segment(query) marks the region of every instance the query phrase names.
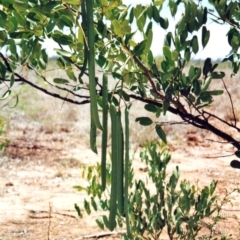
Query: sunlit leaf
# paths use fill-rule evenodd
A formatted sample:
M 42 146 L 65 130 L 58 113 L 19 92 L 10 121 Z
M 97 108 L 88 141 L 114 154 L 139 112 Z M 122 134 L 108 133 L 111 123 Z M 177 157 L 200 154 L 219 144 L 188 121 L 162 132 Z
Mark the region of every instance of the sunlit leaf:
M 63 2 L 67 4 L 75 5 L 79 5 L 80 3 L 80 1 L 78 0 L 64 0 Z
M 155 0 L 154 3 L 155 6 L 161 6 L 164 2 L 166 0 Z
M 69 52 L 65 50 L 59 49 L 54 49 L 59 55 L 67 57 L 71 57 L 72 53 Z

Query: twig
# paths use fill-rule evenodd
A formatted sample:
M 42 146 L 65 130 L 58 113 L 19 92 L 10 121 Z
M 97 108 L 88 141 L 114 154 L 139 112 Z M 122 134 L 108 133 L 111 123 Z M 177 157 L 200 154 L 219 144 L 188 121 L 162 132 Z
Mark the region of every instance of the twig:
M 212 142 L 214 142 L 224 144 L 231 144 L 233 142 L 227 142 L 229 141 L 225 142 L 227 141 L 218 141 L 210 139 L 205 139 Z M 240 141 L 239 142 L 240 144 Z
M 80 101 L 82 102 L 77 101 L 64 97 L 61 96 L 61 95 L 51 92 L 50 92 L 47 90 L 27 80 L 19 75 L 20 74 L 15 73 L 15 75 L 20 79 L 15 79 L 15 80 L 24 82 L 37 89 L 45 93 L 46 94 L 56 98 L 58 98 L 71 103 L 79 105 L 84 104 L 90 103 L 90 100 L 86 100 Z
M 121 234 L 126 233 L 126 231 L 122 231 L 120 232 L 107 232 L 99 233 L 88 235 L 86 235 L 76 239 L 74 240 L 79 240 L 93 238 L 100 238 L 114 235 L 118 235 Z
M 214 126 L 207 121 L 203 119 L 202 120 L 199 116 L 195 116 L 189 113 L 187 114 L 182 113 L 179 109 L 174 108 L 170 106 L 169 105 L 168 111 L 176 115 L 179 115 L 183 120 L 196 127 L 199 128 L 208 130 L 218 136 L 224 139 L 235 147 L 239 150 L 240 148 L 240 142 L 235 139 L 225 131 L 224 132 Z M 155 106 L 162 107 L 162 104 L 158 102 L 155 101 L 157 100 L 145 99 L 144 99 L 140 97 L 133 94 L 130 94 L 129 97 L 146 103 L 154 104 Z
M 50 233 L 51 221 L 51 217 L 52 207 L 50 201 L 49 203 L 49 214 L 48 215 L 49 219 L 48 230 L 48 240 L 50 240 Z
M 213 114 L 208 112 L 209 111 L 203 110 L 202 109 L 203 114 L 207 114 L 210 116 L 207 118 L 211 117 L 215 118 L 225 124 L 231 127 L 235 127 L 234 128 L 238 130 L 236 131 L 240 131 L 240 129 L 232 124 L 233 123 L 230 123 L 224 120 Z
M 72 215 L 58 212 L 54 211 L 51 211 L 52 214 L 62 215 L 63 216 L 73 218 L 77 220 L 78 220 L 78 218 Z M 30 212 L 32 214 L 36 214 L 34 215 L 42 213 L 48 213 L 49 215 L 49 211 L 39 210 L 41 211 L 35 210 L 31 210 L 33 209 L 28 210 L 30 209 L 24 209 Z
M 234 119 L 234 125 L 236 128 L 236 117 L 233 105 L 232 99 L 230 94 L 224 81 L 222 77 L 222 80 L 224 87 L 226 90 L 230 100 L 231 104 L 232 111 Z
M 40 77 L 48 84 L 53 87 L 63 91 L 67 91 L 65 92 L 70 93 L 73 95 L 77 97 L 84 98 L 90 98 L 89 96 L 85 96 L 79 95 L 70 90 L 66 88 L 60 87 L 53 84 L 46 79 L 46 77 L 45 77 L 39 73 L 36 69 L 29 64 L 28 63 L 28 67 L 32 70 Z M 73 87 L 72 85 L 71 87 Z

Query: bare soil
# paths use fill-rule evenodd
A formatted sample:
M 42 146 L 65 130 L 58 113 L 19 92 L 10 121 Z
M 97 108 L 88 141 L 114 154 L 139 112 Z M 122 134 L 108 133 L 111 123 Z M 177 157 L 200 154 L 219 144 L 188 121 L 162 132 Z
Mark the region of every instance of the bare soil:
M 94 213 L 89 216 L 84 212 L 84 219 L 79 219 L 74 208 L 75 203 L 82 206 L 86 193 L 77 191 L 72 187 L 76 185 L 86 186 L 87 182 L 81 178 L 81 170 L 83 166 L 94 164 L 100 160 L 100 155 L 96 155 L 89 149 L 86 128 L 89 124 L 84 111 L 75 119 L 68 110 L 68 118 L 73 122 L 78 122 L 78 125 L 60 124 L 56 127 L 46 128 L 37 121 L 22 119 L 20 114 L 15 114 L 7 134 L 11 142 L 0 158 L 0 240 L 22 239 L 55 240 L 74 240 L 87 238 L 94 239 L 93 235 L 100 238 L 99 234 L 104 232 L 97 227 L 95 220 L 102 213 Z M 172 158 L 169 168 L 169 172 L 178 165 L 181 173 L 181 179 L 186 179 L 201 187 L 210 184 L 211 180 L 218 180 L 217 192 L 221 196 L 235 188 L 239 188 L 240 170 L 231 168 L 229 164 L 235 156 L 226 156 L 234 153 L 234 149 L 230 145 L 213 142 L 207 139 L 221 141 L 206 131 L 195 130 L 191 127 L 178 125 L 168 130 L 169 142 Z M 228 218 L 216 227 L 215 237 L 232 235 L 232 239 L 240 239 L 239 223 L 240 217 L 240 194 L 236 192 L 231 195 L 232 204 L 224 205 L 221 215 Z M 145 178 L 144 164 L 140 162 L 139 157 L 141 146 L 133 143 L 131 153 L 136 152 L 133 164 L 137 178 Z M 111 234 L 106 230 L 107 235 L 101 237 L 107 239 L 120 239 L 118 234 Z M 201 235 L 209 233 L 205 227 Z M 85 121 L 81 121 L 85 117 Z

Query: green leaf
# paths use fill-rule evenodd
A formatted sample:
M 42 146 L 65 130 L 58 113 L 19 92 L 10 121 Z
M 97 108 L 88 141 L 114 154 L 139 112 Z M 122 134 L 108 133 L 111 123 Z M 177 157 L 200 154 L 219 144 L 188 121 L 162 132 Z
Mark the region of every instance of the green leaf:
M 3 30 L 1 30 L 0 33 L 0 44 L 5 42 L 7 39 L 7 35 L 5 31 Z
M 179 56 L 179 54 L 175 49 L 171 54 L 171 58 L 173 61 L 177 61 Z
M 73 39 L 72 35 L 66 35 L 62 33 L 59 31 L 55 30 L 51 36 L 55 42 L 56 42 L 62 45 L 69 45 L 73 43 Z
M 154 122 L 148 117 L 138 117 L 140 118 L 136 118 L 136 122 L 140 122 L 139 123 L 144 126 L 148 126 L 152 124 Z
M 69 78 L 73 80 L 73 81 L 77 81 L 77 79 L 72 69 L 73 68 L 68 68 L 66 71 L 67 74 Z
M 160 125 L 156 125 L 155 128 L 156 132 L 162 141 L 166 144 L 167 144 L 166 135 L 161 126 Z
M 154 104 L 147 104 L 143 107 L 148 111 L 151 112 L 156 113 L 158 109 Z
M 225 92 L 222 90 L 212 90 L 214 91 L 209 91 L 207 92 L 211 95 L 217 95 L 215 96 L 223 94 Z
M 7 17 L 7 15 L 4 11 L 0 10 L 0 27 L 3 28 L 4 28 Z
M 49 1 L 44 5 L 42 5 L 40 9 L 41 9 L 42 14 L 46 15 L 46 16 L 52 13 L 52 11 L 56 8 L 60 6 L 62 6 L 62 1 Z
M 154 6 L 161 6 L 164 2 L 166 0 L 155 0 L 154 2 Z
M 163 53 L 168 63 L 172 66 L 174 66 L 174 63 L 172 58 L 172 54 L 170 50 L 169 46 L 165 46 L 167 45 L 163 46 Z
M 240 157 L 240 150 L 237 150 L 235 153 L 235 154 L 239 159 Z
M 69 83 L 69 81 L 65 79 L 61 78 L 55 78 L 54 77 L 53 82 L 59 84 L 64 84 Z
M 4 79 L 6 74 L 6 70 L 7 71 L 5 66 L 0 60 L 0 76 Z
M 82 218 L 83 216 L 79 207 L 76 203 L 74 205 L 75 209 L 77 212 L 79 217 Z
M 123 22 L 119 22 L 119 21 L 114 19 L 112 22 L 113 27 L 114 31 L 117 36 L 121 37 L 131 32 L 131 28 L 129 24 L 128 20 L 124 20 Z
M 194 36 L 191 41 L 191 43 L 192 49 L 195 54 L 197 53 L 199 49 L 197 36 Z
M 163 105 L 163 115 L 166 115 L 166 113 L 170 105 L 171 104 L 167 101 L 164 101 L 162 107 Z
M 2 96 L 1 98 L 0 96 L 0 100 L 4 100 L 8 98 L 11 94 L 12 91 L 10 90 L 8 90 L 5 92 L 4 93 Z
M 145 49 L 147 40 L 143 40 L 143 41 L 137 44 L 134 48 L 132 52 L 134 56 L 139 56 L 143 54 Z
M 84 209 L 86 210 L 87 214 L 90 214 L 91 212 L 90 205 L 84 198 Z
M 74 5 L 79 5 L 80 3 L 80 1 L 78 0 L 64 0 L 63 3 Z
M 156 6 L 154 6 L 152 7 L 153 13 L 153 18 L 156 23 L 159 23 L 160 21 L 160 16 L 159 11 Z
M 221 79 L 225 77 L 225 73 L 221 71 L 219 72 L 212 72 L 211 75 L 213 79 Z
M 161 17 L 160 18 L 160 23 L 161 27 L 165 30 L 168 28 L 169 24 L 168 20 L 166 17 L 165 19 Z
M 201 90 L 204 91 L 206 91 L 208 88 L 212 80 L 212 76 L 211 75 L 207 77 L 203 85 Z
M 189 62 L 191 57 L 190 49 L 188 47 L 185 49 L 184 58 L 186 62 Z
M 26 9 L 28 9 L 28 5 L 27 2 L 21 1 L 14 1 L 13 6 L 13 8 L 17 11 L 21 13 L 22 12 L 26 12 Z
M 144 54 L 147 54 L 150 50 L 152 43 L 153 36 L 153 32 L 151 28 L 148 32 L 146 39 L 145 45 Z
M 102 219 L 96 219 L 96 222 L 100 229 L 104 230 L 104 223 Z
M 67 57 L 71 57 L 72 55 L 73 54 L 65 50 L 61 49 L 54 49 L 58 54 L 59 55 Z
M 176 0 L 169 0 L 169 5 L 172 17 L 173 15 L 173 18 L 176 14 L 177 10 L 177 5 L 175 1 Z
M 208 30 L 207 29 L 205 26 L 203 26 L 202 31 L 202 45 L 204 49 L 207 44 L 209 40 L 210 36 L 210 31 Z
M 61 22 L 64 26 L 72 28 L 70 27 L 73 27 L 74 22 L 73 22 L 71 18 L 65 15 L 62 15 L 60 19 Z
M 196 96 L 198 96 L 199 95 L 201 91 L 201 88 L 200 81 L 197 79 L 193 81 L 193 91 Z

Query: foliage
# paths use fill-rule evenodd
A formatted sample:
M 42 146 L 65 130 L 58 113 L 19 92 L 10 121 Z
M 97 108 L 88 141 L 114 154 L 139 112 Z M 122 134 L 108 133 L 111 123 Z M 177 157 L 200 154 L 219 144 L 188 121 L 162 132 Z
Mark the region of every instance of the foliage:
M 165 229 L 170 239 L 204 239 L 209 236 L 207 239 L 214 239 L 214 230 L 217 223 L 223 219 L 220 213 L 222 206 L 229 202 L 229 193 L 224 199 L 219 199 L 215 193 L 217 182 L 213 180 L 210 185 L 201 189 L 197 186 L 192 184 L 186 180 L 182 180 L 179 184 L 180 173 L 177 165 L 169 176 L 167 168 L 171 159 L 170 155 L 166 148 L 159 151 L 159 145 L 155 143 L 148 143 L 140 155 L 141 160 L 146 164 L 147 171 L 146 178 L 136 179 L 132 167 L 129 167 L 130 173 L 129 183 L 131 187 L 128 197 L 129 225 L 130 231 L 129 235 L 123 233 L 123 239 L 160 239 Z M 109 211 L 110 207 L 109 192 L 109 187 L 103 194 L 101 188 L 100 169 L 100 165 L 87 167 L 83 174 L 89 182 L 88 188 L 76 186 L 79 191 L 86 190 L 90 200 L 84 200 L 84 209 L 89 214 L 93 211 Z M 98 226 L 102 229 L 109 228 L 109 220 L 107 216 L 103 215 L 104 216 L 96 220 Z M 126 222 L 124 218 L 118 210 L 117 217 L 117 225 L 121 228 L 125 228 Z M 201 235 L 201 230 L 207 226 L 209 234 Z M 110 165 L 108 165 L 108 181 L 109 185 L 111 173 Z M 211 219 L 211 224 L 204 224 L 206 219 Z M 82 218 L 82 213 L 79 212 Z M 223 237 L 220 239 L 227 239 Z
M 239 23 L 240 2 L 233 0 L 209 0 L 215 10 L 202 5 L 202 1 L 196 2 L 192 0 L 166 0 L 161 1 L 153 0 L 146 6 L 139 4 L 135 6 L 124 5 L 121 0 L 16 0 L 2 0 L 0 4 L 0 81 L 5 90 L 1 98 L 5 99 L 11 94 L 16 82 L 23 82 L 49 95 L 78 105 L 89 104 L 89 110 L 91 114 L 90 129 L 90 148 L 97 153 L 96 141 L 98 129 L 102 131 L 102 153 L 101 166 L 102 190 L 104 192 L 106 179 L 107 118 L 109 113 L 111 120 L 111 144 L 112 148 L 110 221 L 108 226 L 111 230 L 115 228 L 117 210 L 127 217 L 125 206 L 128 188 L 129 135 L 129 121 L 128 116 L 132 101 L 138 101 L 145 104 L 145 110 L 155 114 L 156 119 L 152 120 L 143 115 L 135 120 L 143 126 L 152 126 L 161 140 L 167 144 L 167 137 L 158 118 L 170 112 L 180 117 L 183 121 L 196 127 L 208 130 L 240 150 L 240 144 L 238 138 L 228 133 L 234 130 L 240 133 L 232 100 L 227 87 L 224 83 L 225 72 L 217 71 L 217 63 L 213 64 L 210 57 L 206 58 L 202 67 L 191 64 L 191 58 L 206 47 L 212 34 L 208 29 L 208 21 L 212 20 L 220 24 L 225 23 L 230 26 L 226 43 L 231 46 L 231 53 L 222 61 L 231 61 L 233 74 L 239 72 L 240 60 L 239 50 L 240 42 Z M 217 96 L 221 95 L 225 90 L 228 94 L 233 121 L 229 122 L 210 112 L 208 108 Z M 49 57 L 43 43 L 50 40 L 55 44 L 54 52 L 57 56 L 56 61 L 59 69 L 65 72 L 65 77 L 61 76 L 51 79 L 45 75 Z M 158 36 L 158 32 L 152 29 L 154 25 L 166 31 L 165 40 L 162 47 L 163 59 L 158 65 L 154 58 L 151 48 L 153 38 Z M 163 17 L 162 13 L 167 5 L 173 18 L 177 18 L 174 30 L 170 30 L 169 19 Z M 39 77 L 46 84 L 41 86 L 24 75 L 22 69 L 27 70 Z M 216 89 L 212 86 L 214 81 L 223 81 L 223 89 Z M 103 76 L 101 81 L 96 73 L 96 66 L 100 67 L 100 71 Z M 234 160 L 230 166 L 239 168 L 239 160 Z M 219 129 L 215 122 L 219 122 L 224 126 L 224 130 Z M 177 14 L 183 6 L 183 12 L 179 19 Z M 102 121 L 99 114 L 100 109 L 104 112 Z M 113 80 L 113 87 L 109 82 L 110 76 Z M 125 129 L 122 123 L 124 114 Z M 50 86 L 51 90 L 44 87 L 45 85 Z

